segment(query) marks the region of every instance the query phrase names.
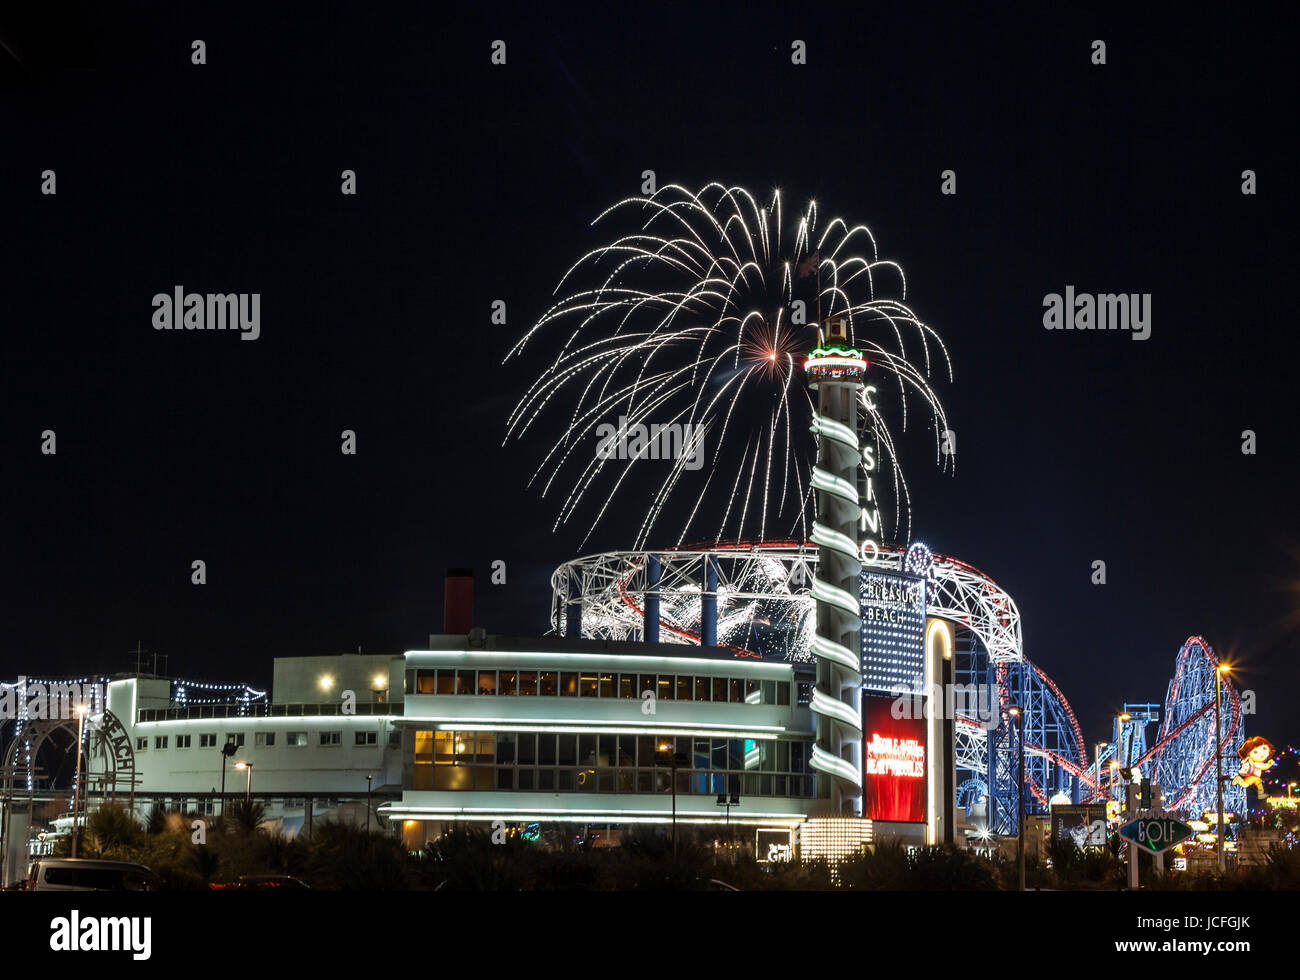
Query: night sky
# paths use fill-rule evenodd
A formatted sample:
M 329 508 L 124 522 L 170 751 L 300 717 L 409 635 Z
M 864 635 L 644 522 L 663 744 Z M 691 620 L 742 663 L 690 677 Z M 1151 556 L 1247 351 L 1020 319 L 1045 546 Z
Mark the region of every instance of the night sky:
M 905 267 L 910 305 L 946 339 L 957 378 L 941 391 L 959 444 L 955 477 L 938 473 L 924 429 L 907 440 L 915 539 L 980 567 L 1013 595 L 1023 615 L 1026 653 L 1060 684 L 1095 742 L 1122 701 L 1162 701 L 1179 645 L 1202 633 L 1259 696 L 1247 730 L 1294 743 L 1300 543 L 1292 505 L 1299 468 L 1292 387 L 1296 240 L 1294 55 L 1288 32 L 1265 15 L 1143 23 L 1131 13 L 906 10 L 786 4 L 757 13 L 681 4 L 524 13 L 491 5 L 351 6 L 344 15 L 228 3 L 105 10 L 57 3 L 39 15 L 0 15 L 0 216 L 0 389 L 3 393 L 0 676 L 125 670 L 138 640 L 180 676 L 270 684 L 271 657 L 355 651 L 400 654 L 440 630 L 445 569 L 471 565 L 478 575 L 476 619 L 494 633 L 537 634 L 546 629 L 552 567 L 577 554 L 586 527 L 550 533 L 556 505 L 524 487 L 536 457 L 528 445 L 501 447 L 507 413 L 539 364 L 500 363 L 507 349 L 549 304 L 558 276 L 599 239 L 589 222 L 616 199 L 638 193 L 642 170 L 693 188 L 713 179 L 807 199 L 872 228 L 883 253 Z M 151 329 L 151 296 L 179 284 L 198 292 L 261 292 L 261 337 Z M 1044 330 L 1042 297 L 1069 284 L 1081 291 L 1152 293 L 1152 336 Z M 601 523 L 582 552 L 631 547 L 640 513 Z M 358 455 L 340 453 L 340 430 L 357 431 Z M 342 169 L 357 171 L 357 196 L 340 195 Z M 490 325 L 492 300 L 507 301 L 508 325 Z M 507 562 L 507 585 L 487 584 L 495 559 Z M 952 168 L 959 193 L 940 195 L 940 172 Z M 807 65 L 791 65 L 792 40 L 807 41 Z M 507 41 L 507 65 L 489 63 L 493 40 Z M 192 560 L 207 562 L 207 585 L 190 584 Z M 190 64 L 193 39 L 207 42 L 207 65 Z M 1092 40 L 1106 40 L 1107 65 L 1090 63 Z M 40 194 L 44 169 L 57 171 L 57 195 Z M 40 453 L 44 429 L 57 432 L 57 456 Z M 1093 560 L 1107 562 L 1107 585 L 1090 583 Z M 1258 173 L 1258 194 L 1242 195 L 1244 169 Z M 1257 454 L 1242 455 L 1242 430 L 1256 431 Z

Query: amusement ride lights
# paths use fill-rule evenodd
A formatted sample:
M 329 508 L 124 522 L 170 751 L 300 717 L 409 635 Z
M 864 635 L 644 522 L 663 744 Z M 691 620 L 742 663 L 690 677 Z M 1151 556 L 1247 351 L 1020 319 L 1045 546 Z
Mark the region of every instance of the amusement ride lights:
M 811 587 L 817 611 L 817 629 L 811 645 L 816 659 L 816 683 L 809 706 L 816 719 L 816 739 L 811 758 L 812 768 L 830 779 L 830 813 L 851 816 L 861 815 L 863 781 L 859 761 L 862 747 L 859 583 L 864 562 L 878 553 L 879 509 L 875 506 L 871 479 L 875 464 L 875 445 L 861 446 L 858 435 L 858 407 L 866 363 L 859 352 L 848 347 L 847 320 L 833 316 L 819 333 L 821 342 L 804 363 L 810 386 L 818 391 L 818 405 L 812 428 L 818 439 L 818 457 L 810 480 L 818 498 L 811 539 L 818 548 L 818 568 Z M 871 511 L 862 505 L 857 480 L 860 465 L 868 470 L 865 495 Z M 859 544 L 856 536 L 860 526 L 872 535 Z

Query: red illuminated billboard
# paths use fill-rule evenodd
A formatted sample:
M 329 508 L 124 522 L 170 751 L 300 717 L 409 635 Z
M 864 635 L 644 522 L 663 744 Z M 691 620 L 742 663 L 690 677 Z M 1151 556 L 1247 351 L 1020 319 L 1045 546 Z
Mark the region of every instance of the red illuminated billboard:
M 921 718 L 895 718 L 891 709 L 895 702 L 894 698 L 863 695 L 864 780 L 864 817 L 879 821 L 925 822 L 926 789 L 925 720 Z

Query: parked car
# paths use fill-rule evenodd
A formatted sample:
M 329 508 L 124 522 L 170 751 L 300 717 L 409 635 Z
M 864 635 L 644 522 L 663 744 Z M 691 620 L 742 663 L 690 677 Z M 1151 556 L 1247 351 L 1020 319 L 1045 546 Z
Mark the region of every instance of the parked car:
M 75 858 L 58 858 L 42 857 L 33 862 L 29 875 L 27 891 L 157 891 L 160 887 L 160 879 L 146 866 L 129 862 Z

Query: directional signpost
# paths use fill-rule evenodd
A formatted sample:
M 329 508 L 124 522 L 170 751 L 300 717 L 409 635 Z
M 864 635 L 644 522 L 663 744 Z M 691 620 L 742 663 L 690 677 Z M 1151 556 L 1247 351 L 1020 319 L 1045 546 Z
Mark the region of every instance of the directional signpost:
M 1153 854 L 1159 854 L 1191 837 L 1194 832 L 1191 827 L 1170 817 L 1159 816 L 1139 818 L 1121 827 L 1118 832 L 1122 837 Z

